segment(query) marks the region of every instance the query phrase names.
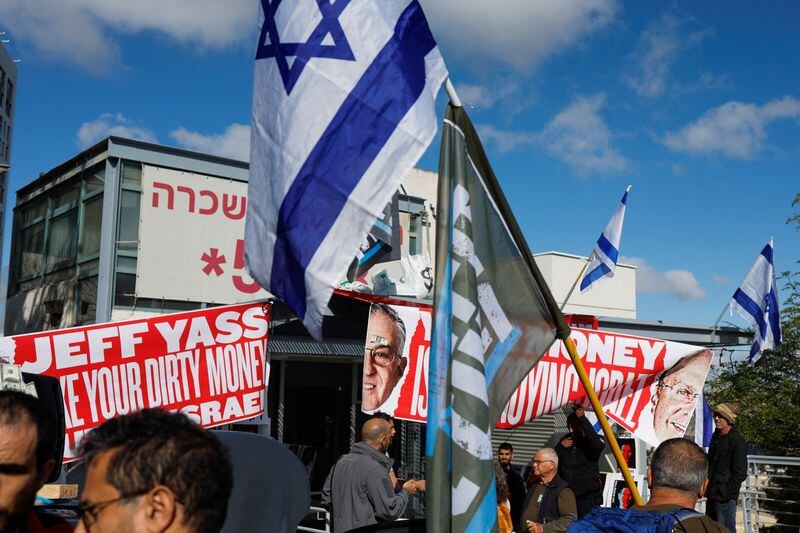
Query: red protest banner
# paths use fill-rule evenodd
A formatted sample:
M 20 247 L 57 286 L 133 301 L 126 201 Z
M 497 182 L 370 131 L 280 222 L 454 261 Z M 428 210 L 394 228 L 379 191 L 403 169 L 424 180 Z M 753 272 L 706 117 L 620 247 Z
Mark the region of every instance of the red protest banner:
M 256 417 L 264 412 L 264 393 L 268 380 L 267 338 L 269 326 L 269 306 L 259 303 L 219 307 L 183 313 L 0 338 L 0 356 L 22 366 L 23 371 L 57 377 L 61 383 L 66 418 L 65 460 L 74 459 L 82 436 L 93 428 L 114 417 L 145 408 L 158 408 L 181 411 L 205 428 Z
M 712 351 L 680 343 L 573 327 L 571 336 L 607 415 L 636 436 L 654 445 L 668 438 L 683 436 L 690 420 L 710 367 Z M 416 306 L 372 304 L 365 348 L 362 410 L 369 413 L 381 411 L 404 420 L 425 422 L 427 413 L 427 371 L 431 334 L 431 308 Z M 497 425 L 500 429 L 515 427 L 573 402 L 589 403 L 562 341 L 557 341 L 527 376 L 521 376 L 521 381 L 502 413 Z

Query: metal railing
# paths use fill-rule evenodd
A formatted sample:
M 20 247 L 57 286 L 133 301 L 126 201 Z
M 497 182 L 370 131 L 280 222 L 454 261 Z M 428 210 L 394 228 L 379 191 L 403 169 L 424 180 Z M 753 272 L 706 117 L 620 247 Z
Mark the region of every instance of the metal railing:
M 311 506 L 307 518 L 311 515 L 316 515 L 313 519 L 324 523 L 323 529 L 319 529 L 307 526 L 298 526 L 296 531 L 302 531 L 312 533 L 331 533 L 331 523 L 329 511 L 324 508 L 320 507 Z
M 800 522 L 800 458 L 750 455 L 747 459 L 747 477 L 743 489 L 740 493 L 740 501 L 743 511 L 743 526 L 746 533 L 759 532 L 761 527 L 768 528 L 777 526 L 781 528 L 797 530 Z

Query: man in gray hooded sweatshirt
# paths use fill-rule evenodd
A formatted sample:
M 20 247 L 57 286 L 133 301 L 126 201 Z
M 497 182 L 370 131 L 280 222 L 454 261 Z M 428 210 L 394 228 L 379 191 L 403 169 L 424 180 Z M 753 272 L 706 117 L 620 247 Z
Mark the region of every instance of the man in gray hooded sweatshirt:
M 322 504 L 332 508 L 334 533 L 344 532 L 359 527 L 378 523 L 380 521 L 394 521 L 404 514 L 410 497 L 418 490 L 424 490 L 424 481 L 410 480 L 404 483 L 400 491 L 395 493 L 389 473 L 392 461 L 384 454 L 391 444 L 392 437 L 390 425 L 384 420 L 375 418 L 367 421 L 361 429 L 362 441 L 354 444 L 349 453 L 341 457 L 331 470 L 325 482 L 322 492 Z

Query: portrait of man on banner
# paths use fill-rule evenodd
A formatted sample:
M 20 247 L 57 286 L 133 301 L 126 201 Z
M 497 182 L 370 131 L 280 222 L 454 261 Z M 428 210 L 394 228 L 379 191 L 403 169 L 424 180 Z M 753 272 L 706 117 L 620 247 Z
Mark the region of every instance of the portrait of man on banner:
M 397 387 L 405 378 L 408 360 L 404 353 L 407 335 L 404 321 L 393 307 L 382 303 L 371 304 L 365 347 L 362 386 L 362 411 L 371 413 L 379 410 L 392 414 L 397 406 L 397 400 L 401 387 Z
M 711 350 L 703 349 L 682 356 L 671 366 L 659 374 L 650 388 L 650 400 L 648 408 L 644 409 L 640 425 L 642 438 L 652 445 L 656 445 L 670 438 L 683 437 L 693 415 L 695 406 L 702 391 L 710 366 L 713 354 Z

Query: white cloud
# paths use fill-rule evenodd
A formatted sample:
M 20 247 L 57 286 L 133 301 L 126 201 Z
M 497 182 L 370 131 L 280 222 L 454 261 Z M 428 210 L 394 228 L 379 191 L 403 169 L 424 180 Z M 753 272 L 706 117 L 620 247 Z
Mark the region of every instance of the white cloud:
M 534 147 L 538 145 L 539 139 L 537 134 L 525 131 L 503 130 L 488 124 L 480 124 L 476 126 L 483 141 L 492 143 L 500 153 L 504 153 L 518 149 Z
M 619 8 L 617 0 L 498 0 L 488 3 L 483 0 L 423 0 L 422 4 L 435 36 L 447 59 L 451 52 L 472 62 L 493 65 L 499 63 L 527 73 L 531 72 L 548 58 L 573 46 L 589 35 L 608 26 L 613 20 Z
M 708 156 L 719 154 L 738 159 L 751 159 L 762 150 L 767 137 L 765 129 L 771 122 L 781 119 L 800 119 L 800 100 L 787 96 L 779 100 L 773 100 L 761 106 L 755 104 L 732 101 L 707 111 L 695 121 L 674 132 L 668 132 L 661 140 L 670 150 Z
M 716 274 L 712 276 L 712 280 L 715 284 L 724 286 L 729 284 L 730 283 L 730 279 L 728 277 Z
M 242 161 L 249 161 L 250 153 L 250 126 L 241 124 L 231 124 L 221 134 L 213 135 L 206 135 L 181 128 L 170 132 L 170 136 L 182 147 L 192 150 L 216 155 Z
M 0 18 L 6 28 L 10 28 L 17 43 L 24 49 L 29 47 L 39 54 L 52 60 L 67 61 L 95 73 L 105 72 L 120 60 L 120 49 L 114 34 L 149 31 L 164 35 L 179 42 L 206 48 L 221 48 L 246 41 L 255 35 L 258 3 L 251 0 L 67 0 L 2 0 L 0 4 Z
M 692 21 L 680 18 L 669 12 L 650 24 L 641 34 L 633 54 L 633 73 L 626 77 L 626 81 L 635 92 L 640 96 L 653 98 L 662 95 L 668 87 L 670 72 L 679 55 L 714 34 L 712 30 L 690 30 L 691 26 L 696 25 Z M 704 73 L 706 82 L 710 80 L 709 75 Z
M 76 138 L 76 142 L 82 150 L 111 135 L 128 138 L 151 142 L 158 142 L 155 134 L 150 130 L 138 125 L 133 121 L 127 118 L 120 113 L 104 113 L 94 120 L 83 123 L 79 128 Z
M 675 270 L 659 271 L 648 264 L 644 259 L 636 257 L 620 257 L 620 262 L 637 266 L 636 276 L 637 292 L 642 293 L 651 293 L 672 295 L 681 301 L 702 300 L 706 298 L 706 293 L 702 288 L 692 272 L 685 270 Z
M 586 175 L 592 173 L 608 173 L 626 170 L 630 165 L 629 161 L 612 146 L 612 133 L 600 113 L 601 108 L 605 105 L 605 96 L 601 94 L 589 97 L 579 96 L 545 126 L 540 136 L 541 141 L 549 153 L 567 164 L 577 175 Z

